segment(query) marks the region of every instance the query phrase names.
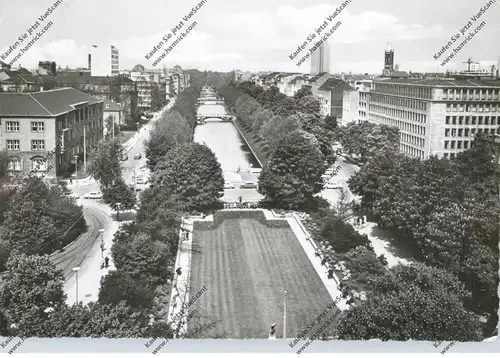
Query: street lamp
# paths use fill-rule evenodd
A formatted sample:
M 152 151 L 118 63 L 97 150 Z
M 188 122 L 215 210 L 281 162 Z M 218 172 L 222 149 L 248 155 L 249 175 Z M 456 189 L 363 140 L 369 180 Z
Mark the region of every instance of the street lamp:
M 104 229 L 99 229 L 98 232 L 99 230 L 100 240 L 101 256 L 103 259 L 104 243 L 103 237 Z
M 121 203 L 116 203 L 117 217 L 117 221 L 119 221 L 119 212 Z
M 75 161 L 75 171 L 76 169 L 75 183 L 78 179 L 78 156 L 75 155 L 74 157 Z
M 284 323 L 283 334 L 283 338 L 286 339 L 286 314 L 287 296 L 287 292 L 285 289 L 284 294 Z
M 76 275 L 76 304 L 78 304 L 78 273 L 80 269 L 80 267 L 76 266 L 78 267 L 74 267 L 73 266 L 72 271 L 74 271 Z

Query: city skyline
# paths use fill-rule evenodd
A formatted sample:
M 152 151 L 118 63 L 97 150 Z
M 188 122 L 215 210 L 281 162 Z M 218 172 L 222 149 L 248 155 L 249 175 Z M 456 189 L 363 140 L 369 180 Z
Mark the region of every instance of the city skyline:
M 494 14 L 500 12 L 500 7 L 494 5 L 482 15 L 487 24 L 476 37 L 464 46 L 455 58 L 443 67 L 432 57 L 487 1 L 479 0 L 472 2 L 466 0 L 434 2 L 427 0 L 418 4 L 410 4 L 393 1 L 378 1 L 352 0 L 336 18 L 343 23 L 329 40 L 331 52 L 336 54 L 330 65 L 331 72 L 382 73 L 386 42 L 391 36 L 395 55 L 395 62 L 402 71 L 429 72 L 463 69 L 462 62 L 471 57 L 485 69 L 498 62 L 500 43 L 493 40 L 500 29 L 500 24 L 493 22 Z M 288 58 L 289 54 L 324 22 L 342 2 L 328 4 L 322 1 L 310 1 L 307 5 L 297 0 L 290 1 L 278 0 L 271 4 L 258 0 L 251 3 L 235 4 L 225 0 L 210 0 L 186 24 L 196 21 L 198 26 L 155 68 L 170 67 L 178 64 L 185 68 L 211 69 L 221 71 L 239 70 L 262 71 L 271 70 L 308 73 L 311 59 L 299 66 Z M 120 51 L 120 69 L 129 69 L 138 63 L 153 69 L 152 61 L 144 57 L 199 1 L 188 3 L 165 3 L 154 0 L 144 0 L 142 8 L 136 9 L 130 0 L 124 0 L 122 6 L 116 9 L 110 4 L 89 0 L 85 2 L 62 2 L 50 16 L 53 25 L 41 37 L 14 65 L 35 69 L 39 61 L 55 61 L 63 67 L 86 67 L 92 44 L 114 44 Z M 2 53 L 55 1 L 51 0 L 33 1 L 27 0 L 21 5 L 16 3 L 7 5 L 5 13 L 17 13 L 16 17 L 0 16 L 0 27 L 4 33 L 7 28 L 9 36 L 3 36 L 0 42 Z M 12 53 L 4 62 L 9 62 L 16 54 Z M 436 9 L 430 14 L 428 8 Z M 448 13 L 446 17 L 440 16 L 444 12 Z M 115 16 L 109 18 L 111 11 Z

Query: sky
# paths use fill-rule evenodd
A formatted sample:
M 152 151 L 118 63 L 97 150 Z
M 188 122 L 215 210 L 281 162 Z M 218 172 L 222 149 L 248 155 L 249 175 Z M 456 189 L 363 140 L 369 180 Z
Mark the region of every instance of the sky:
M 172 67 L 177 64 L 184 68 L 197 68 L 201 70 L 228 71 L 235 69 L 246 71 L 280 71 L 308 73 L 311 69 L 309 59 L 297 67 L 297 62 L 309 49 L 302 50 L 293 61 L 288 56 L 326 21 L 325 33 L 339 20 L 341 26 L 329 37 L 330 59 L 330 72 L 381 73 L 383 67 L 384 51 L 390 38 L 395 54 L 395 62 L 401 70 L 417 72 L 426 71 L 430 72 L 462 69 L 466 60 L 470 57 L 485 69 L 497 63 L 500 53 L 500 0 L 496 1 L 476 22 L 470 19 L 490 0 L 351 0 L 332 23 L 327 19 L 343 1 L 295 0 L 207 0 L 183 26 L 181 32 L 196 20 L 196 25 L 164 58 L 158 65 L 152 66 L 155 59 L 176 38 L 175 34 L 149 61 L 145 57 L 201 0 L 64 0 L 43 22 L 36 19 L 58 0 L 0 0 L 0 47 L 4 62 L 10 62 L 19 51 L 20 46 L 5 58 L 7 49 L 36 22 L 41 23 L 35 31 L 41 30 L 49 21 L 53 23 L 27 51 L 14 63 L 30 69 L 36 68 L 39 61 L 54 61 L 63 67 L 87 67 L 88 55 L 92 45 L 105 46 L 112 44 L 120 50 L 120 69 L 130 69 L 137 64 L 150 68 Z M 448 52 L 437 60 L 432 57 L 471 20 L 471 32 L 484 19 L 485 24 L 445 67 L 440 65 Z M 463 40 L 463 36 L 454 46 Z

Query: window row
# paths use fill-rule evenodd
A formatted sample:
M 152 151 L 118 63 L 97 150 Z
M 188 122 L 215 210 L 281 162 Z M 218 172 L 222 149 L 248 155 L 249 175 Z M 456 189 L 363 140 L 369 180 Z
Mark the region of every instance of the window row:
M 471 146 L 472 141 L 466 140 L 445 140 L 444 143 L 444 149 L 462 149 L 466 150 L 470 148 Z
M 425 145 L 425 139 L 413 135 L 402 133 L 401 132 L 400 137 L 402 142 L 406 142 L 406 143 L 421 147 L 424 147 Z
M 491 89 L 443 89 L 443 100 L 499 100 L 499 90 Z
M 473 136 L 477 133 L 478 134 L 482 133 L 487 134 L 500 134 L 500 127 L 496 128 L 463 128 L 456 129 L 456 128 L 451 129 L 449 128 L 445 128 L 445 137 L 466 137 Z
M 43 140 L 31 140 L 31 151 L 41 151 L 45 150 L 45 141 Z M 6 149 L 12 151 L 20 151 L 20 140 L 6 140 Z
M 408 155 L 422 159 L 424 159 L 424 151 L 402 143 L 400 143 L 400 151 Z
M 447 125 L 451 124 L 456 125 L 456 124 L 461 125 L 465 124 L 466 125 L 496 125 L 500 125 L 500 121 L 497 116 L 459 116 L 446 116 L 445 120 Z
M 41 157 L 35 157 L 30 159 L 31 165 L 31 170 L 39 171 L 46 170 L 47 168 L 47 162 L 45 158 Z M 10 157 L 8 163 L 8 170 L 11 171 L 22 171 L 23 169 L 23 161 L 21 158 L 17 157 Z
M 20 122 L 18 121 L 6 121 L 6 132 L 19 132 L 20 130 Z M 32 121 L 31 124 L 31 131 L 34 132 L 44 132 L 44 122 L 36 121 Z
M 432 87 L 426 87 L 411 85 L 392 84 L 386 83 L 374 83 L 374 90 L 377 92 L 391 93 L 397 95 L 408 96 L 431 99 L 432 95 Z
M 387 107 L 370 104 L 368 109 L 373 112 L 383 114 L 402 119 L 406 119 L 412 121 L 420 123 L 426 123 L 426 114 L 419 113 Z
M 418 99 L 406 98 L 391 96 L 382 95 L 374 93 L 371 93 L 370 100 L 372 102 L 380 103 L 388 105 L 401 107 L 411 109 L 425 111 L 427 110 L 427 102 Z
M 446 107 L 446 112 L 499 112 L 500 110 L 500 105 L 496 104 L 447 104 Z

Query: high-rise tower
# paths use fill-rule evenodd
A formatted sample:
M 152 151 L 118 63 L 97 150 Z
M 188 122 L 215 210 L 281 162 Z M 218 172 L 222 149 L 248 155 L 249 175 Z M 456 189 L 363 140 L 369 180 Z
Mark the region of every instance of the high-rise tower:
M 392 48 L 392 42 L 390 38 L 387 45 L 387 49 L 385 50 L 384 63 L 383 75 L 386 76 L 390 76 L 391 74 L 394 70 L 394 51 Z
M 317 46 L 311 57 L 311 74 L 315 75 L 321 73 L 325 72 L 329 72 L 329 64 L 330 60 L 329 51 L 329 47 L 327 42 L 323 42 L 320 44 L 318 43 L 314 46 Z

